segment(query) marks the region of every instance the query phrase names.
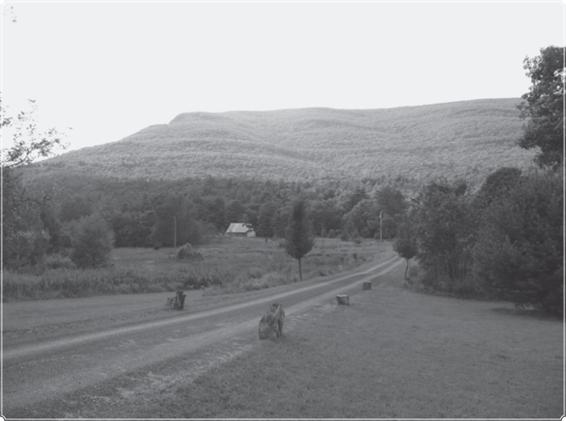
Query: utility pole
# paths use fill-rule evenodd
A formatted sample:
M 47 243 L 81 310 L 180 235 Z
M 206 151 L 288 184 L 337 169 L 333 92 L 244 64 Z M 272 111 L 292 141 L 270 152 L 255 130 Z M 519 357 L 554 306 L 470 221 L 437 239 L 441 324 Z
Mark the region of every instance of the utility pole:
M 379 213 L 379 226 L 380 238 L 380 242 L 382 242 L 383 241 L 382 230 L 383 211 L 384 210 L 380 210 Z
M 177 220 L 176 216 L 173 216 L 174 228 L 173 239 L 173 243 L 175 249 L 177 246 Z

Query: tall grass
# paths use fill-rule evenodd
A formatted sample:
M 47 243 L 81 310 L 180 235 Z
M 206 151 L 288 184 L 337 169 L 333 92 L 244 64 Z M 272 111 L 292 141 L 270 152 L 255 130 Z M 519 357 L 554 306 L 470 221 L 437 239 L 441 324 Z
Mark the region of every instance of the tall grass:
M 60 264 L 47 265 L 43 273 L 17 273 L 6 271 L 4 275 L 4 301 L 31 299 L 81 297 L 99 295 L 141 293 L 207 288 L 210 294 L 231 293 L 261 289 L 298 281 L 297 262 L 285 254 L 284 250 L 274 242 L 265 243 L 262 239 L 224 239 L 218 242 L 204 246 L 198 250 L 205 257 L 203 262 L 188 262 L 174 259 L 174 249 L 114 249 L 111 266 L 97 269 L 79 269 Z M 323 239 L 304 260 L 304 272 L 307 278 L 326 276 L 362 263 L 387 249 L 387 245 L 369 241 L 359 244 L 332 239 Z
M 183 271 L 174 270 L 157 274 L 153 276 L 142 270 L 111 267 L 113 268 L 89 269 L 49 269 L 38 275 L 5 272 L 4 287 L 4 300 L 55 298 L 79 297 L 98 295 L 172 291 L 178 289 L 191 289 L 223 284 L 230 281 L 232 275 L 225 271 L 210 268 L 206 270 L 190 269 Z

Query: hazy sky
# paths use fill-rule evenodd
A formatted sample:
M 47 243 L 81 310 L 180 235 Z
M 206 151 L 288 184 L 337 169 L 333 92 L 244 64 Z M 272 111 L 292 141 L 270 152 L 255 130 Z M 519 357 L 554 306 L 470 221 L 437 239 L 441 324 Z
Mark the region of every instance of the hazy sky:
M 71 149 L 118 140 L 151 124 L 166 123 L 179 113 L 193 111 L 258 110 L 317 106 L 341 108 L 378 108 L 483 98 L 518 97 L 527 91 L 530 83 L 522 67 L 524 56 L 536 56 L 540 48 L 550 45 L 564 45 L 564 2 L 448 3 L 252 3 L 78 3 L 26 3 L 4 1 L 2 16 L 2 96 L 12 112 L 24 107 L 28 97 L 37 100 L 39 121 L 43 126 L 73 127 L 66 137 Z

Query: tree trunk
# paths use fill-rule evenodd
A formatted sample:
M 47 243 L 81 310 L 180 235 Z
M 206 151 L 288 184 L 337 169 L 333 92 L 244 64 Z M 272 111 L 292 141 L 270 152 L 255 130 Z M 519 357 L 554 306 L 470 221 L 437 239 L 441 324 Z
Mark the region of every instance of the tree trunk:
M 298 259 L 299 274 L 299 278 L 302 283 L 303 278 L 302 277 L 302 269 L 301 258 Z
M 408 275 L 409 263 L 409 259 L 406 259 L 406 267 L 404 276 L 405 280 L 408 280 L 408 276 L 406 275 Z

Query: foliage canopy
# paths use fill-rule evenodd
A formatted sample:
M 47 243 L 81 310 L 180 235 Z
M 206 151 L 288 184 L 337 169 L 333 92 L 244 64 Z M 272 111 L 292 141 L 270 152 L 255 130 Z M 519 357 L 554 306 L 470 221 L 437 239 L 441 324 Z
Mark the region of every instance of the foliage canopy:
M 519 143 L 521 147 L 528 149 L 539 147 L 540 151 L 536 157 L 536 162 L 543 167 L 559 168 L 563 162 L 563 148 L 564 112 L 563 103 L 565 74 L 564 49 L 560 47 L 550 46 L 540 50 L 540 55 L 533 58 L 525 58 L 524 67 L 532 83 L 529 92 L 522 96 L 524 101 L 519 107 L 523 118 L 527 119 L 523 135 Z
M 286 252 L 292 257 L 298 260 L 300 281 L 302 281 L 302 274 L 301 259 L 312 250 L 314 243 L 314 239 L 307 213 L 306 204 L 304 200 L 298 200 L 294 203 L 289 220 L 286 232 Z

